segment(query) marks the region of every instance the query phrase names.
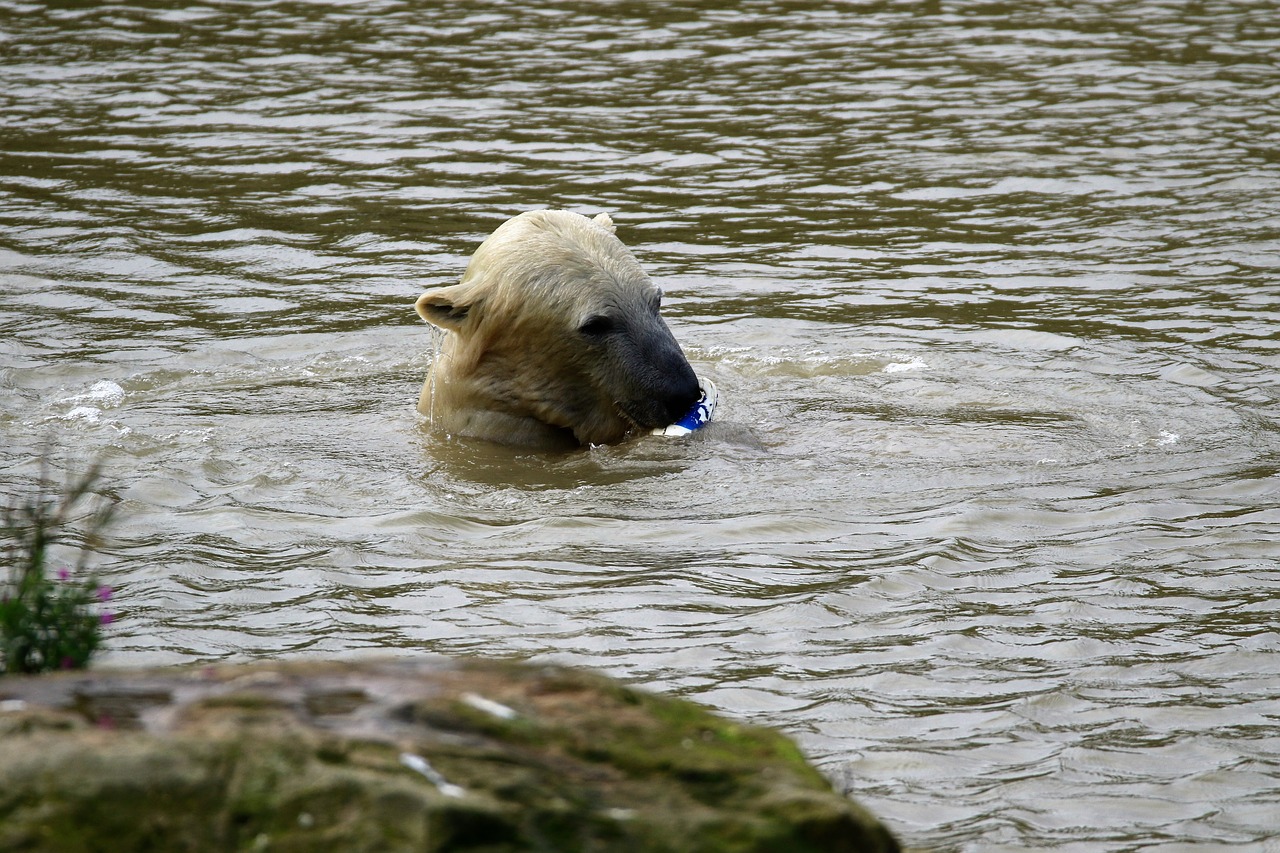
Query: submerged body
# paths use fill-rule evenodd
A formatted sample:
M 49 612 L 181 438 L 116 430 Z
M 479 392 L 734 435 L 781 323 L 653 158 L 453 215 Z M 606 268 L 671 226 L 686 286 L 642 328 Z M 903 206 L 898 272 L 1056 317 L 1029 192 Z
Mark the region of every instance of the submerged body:
M 666 426 L 686 414 L 701 396 L 697 378 L 659 312 L 661 293 L 614 234 L 612 222 L 603 214 L 592 219 L 566 211 L 543 210 L 521 214 L 500 226 L 474 253 L 459 284 L 427 291 L 414 304 L 422 319 L 447 331 L 424 385 L 417 409 L 444 433 L 543 450 L 619 442 L 631 434 Z

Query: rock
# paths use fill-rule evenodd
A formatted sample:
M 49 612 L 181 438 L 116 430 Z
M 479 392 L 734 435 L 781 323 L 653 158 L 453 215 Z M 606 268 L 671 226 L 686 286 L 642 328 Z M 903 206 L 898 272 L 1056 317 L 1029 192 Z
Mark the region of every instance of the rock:
M 433 658 L 345 662 L 307 662 L 125 671 L 93 671 L 0 679 L 0 849 L 8 851 L 486 851 L 896 851 L 898 844 L 875 818 L 833 790 L 790 741 L 773 731 L 724 720 L 691 703 L 632 690 L 602 676 L 562 668 Z

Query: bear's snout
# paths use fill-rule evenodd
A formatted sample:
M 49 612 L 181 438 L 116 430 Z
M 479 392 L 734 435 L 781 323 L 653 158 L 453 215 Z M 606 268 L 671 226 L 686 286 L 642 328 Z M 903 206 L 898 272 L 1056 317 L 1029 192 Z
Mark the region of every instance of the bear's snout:
M 688 413 L 701 396 L 698 379 L 679 346 L 664 325 L 661 336 L 663 345 L 653 354 L 652 371 L 652 386 L 641 417 L 635 418 L 643 428 L 664 427 L 678 420 Z
M 661 401 L 664 408 L 664 420 L 655 426 L 666 426 L 683 417 L 697 402 L 702 394 L 695 372 L 681 355 L 680 364 L 681 368 L 674 377 L 670 390 Z

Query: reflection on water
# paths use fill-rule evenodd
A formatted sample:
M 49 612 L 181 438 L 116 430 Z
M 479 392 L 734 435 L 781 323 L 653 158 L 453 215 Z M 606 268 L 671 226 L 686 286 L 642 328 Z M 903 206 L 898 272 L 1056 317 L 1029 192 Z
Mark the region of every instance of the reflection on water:
M 102 565 L 127 612 L 110 639 L 110 662 L 131 664 L 392 650 L 513 655 L 595 667 L 791 731 L 823 769 L 913 844 L 935 850 L 1204 848 L 1260 844 L 1280 831 L 1278 631 L 1280 495 L 1280 165 L 1270 140 L 1280 115 L 1279 20 L 1269 2 L 1093 3 L 1068 7 L 953 3 L 649 5 L 584 3 L 0 5 L 0 481 L 10 494 L 37 475 L 34 454 L 50 434 L 76 459 L 101 455 L 126 513 Z M 613 213 L 622 237 L 667 291 L 668 316 L 696 368 L 721 388 L 721 423 L 685 442 L 651 440 L 551 458 L 439 441 L 421 431 L 413 409 L 433 343 L 411 308 L 422 289 L 455 281 L 473 247 L 508 215 L 543 205 Z

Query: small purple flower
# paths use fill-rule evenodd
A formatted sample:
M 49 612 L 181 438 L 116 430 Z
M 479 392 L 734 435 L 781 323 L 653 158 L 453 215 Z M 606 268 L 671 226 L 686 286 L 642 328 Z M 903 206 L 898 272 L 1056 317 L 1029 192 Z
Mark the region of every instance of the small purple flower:
M 65 567 L 61 567 L 57 573 L 59 580 L 65 581 L 69 579 L 70 575 L 70 571 Z
M 106 602 L 111 598 L 113 591 L 111 587 L 104 584 L 97 589 L 97 595 L 100 601 Z
M 105 611 L 100 614 L 99 619 L 100 624 L 105 626 L 110 624 L 116 619 L 116 613 Z
M 64 656 L 59 664 L 62 669 L 73 669 L 75 666 L 75 662 L 71 656 Z

